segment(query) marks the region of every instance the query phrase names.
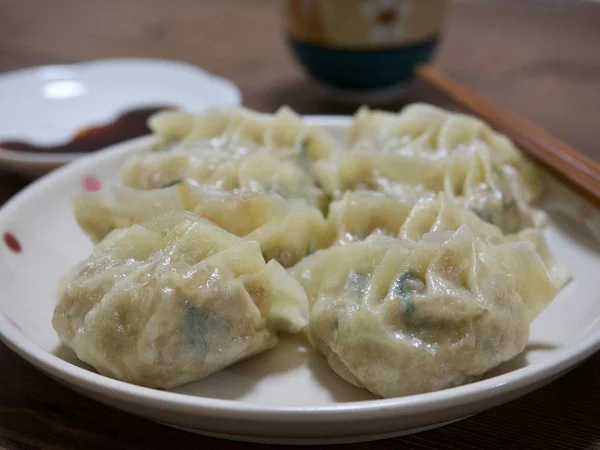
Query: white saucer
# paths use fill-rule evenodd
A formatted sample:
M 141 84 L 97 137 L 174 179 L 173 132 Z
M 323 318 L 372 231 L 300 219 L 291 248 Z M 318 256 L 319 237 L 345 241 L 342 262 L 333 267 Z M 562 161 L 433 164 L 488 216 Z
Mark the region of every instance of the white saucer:
M 0 74 L 0 141 L 9 140 L 27 141 L 37 145 L 56 145 L 69 141 L 75 133 L 85 127 L 109 123 L 124 111 L 146 106 L 165 105 L 178 106 L 191 111 L 199 111 L 213 105 L 238 105 L 242 101 L 239 89 L 229 81 L 212 75 L 195 66 L 175 61 L 148 59 L 110 59 L 67 65 L 45 66 L 31 68 Z M 38 175 L 80 157 L 81 153 L 37 153 L 14 151 L 2 149 L 0 153 L 0 168 L 12 170 L 31 175 Z

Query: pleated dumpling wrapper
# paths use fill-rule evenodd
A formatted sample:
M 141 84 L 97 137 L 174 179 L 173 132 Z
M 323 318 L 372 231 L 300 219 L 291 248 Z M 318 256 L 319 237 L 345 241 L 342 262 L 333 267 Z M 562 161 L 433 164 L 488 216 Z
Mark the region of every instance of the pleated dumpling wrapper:
M 394 397 L 434 391 L 467 383 L 522 352 L 528 341 L 530 323 L 550 302 L 568 278 L 568 273 L 554 261 L 545 261 L 536 246 L 539 242 L 517 240 L 494 244 L 476 237 L 466 225 L 457 230 L 427 234 L 417 241 L 398 239 L 375 234 L 362 241 L 322 250 L 306 258 L 290 271 L 303 285 L 312 305 L 308 332 L 312 344 L 326 356 L 330 365 L 343 379 L 382 397 Z
M 331 204 L 327 220 L 334 244 L 341 245 L 364 239 L 371 234 L 378 234 L 405 239 L 417 240 L 427 233 L 445 231 L 454 231 L 462 225 L 468 225 L 477 236 L 488 239 L 504 240 L 505 236 L 501 229 L 484 220 L 461 203 L 443 193 L 419 192 L 418 190 L 404 189 L 402 197 L 375 191 L 356 191 L 346 192 L 340 200 L 336 200 Z M 540 241 L 545 241 L 541 232 L 536 229 L 530 229 L 532 234 L 540 234 Z M 516 236 L 525 231 L 520 231 Z
M 113 229 L 127 227 L 150 219 L 155 216 L 168 211 L 179 210 L 186 210 L 211 221 L 225 230 L 248 241 L 258 241 L 266 259 L 275 259 L 285 267 L 291 266 L 307 255 L 318 249 L 323 248 L 330 239 L 330 229 L 320 211 L 301 200 L 284 198 L 277 194 L 272 194 L 253 192 L 242 193 L 224 192 L 199 186 L 192 182 L 185 181 L 162 189 L 140 190 L 122 186 L 116 186 L 100 191 L 81 194 L 74 199 L 74 212 L 79 225 L 96 243 Z
M 485 123 L 475 117 L 452 113 L 427 104 L 414 104 L 406 107 L 397 114 L 361 109 L 354 117 L 347 150 L 334 152 L 329 164 L 319 166 L 319 180 L 324 189 L 337 199 L 347 190 L 368 189 L 394 194 L 409 185 L 435 192 L 444 192 L 452 198 L 456 198 L 483 219 L 499 227 L 506 233 L 513 233 L 528 227 L 543 225 L 547 216 L 530 205 L 542 194 L 542 184 L 535 168 L 508 138 L 494 131 Z
M 186 212 L 176 212 L 163 215 L 143 224 L 113 231 L 97 245 L 90 257 L 72 270 L 63 282 L 59 302 L 54 312 L 53 325 L 62 341 L 74 350 L 78 357 L 104 375 L 135 384 L 156 388 L 169 388 L 202 378 L 225 367 L 276 345 L 278 332 L 297 333 L 305 327 L 309 315 L 306 296 L 300 285 L 274 260 L 266 264 L 257 242 L 246 242 L 205 220 Z
M 162 187 L 176 180 L 192 180 L 198 184 L 229 191 L 276 192 L 286 198 L 302 198 L 312 205 L 325 209 L 328 196 L 316 185 L 314 165 L 330 157 L 335 141 L 323 130 L 306 125 L 300 117 L 288 108 L 282 108 L 274 114 L 264 114 L 238 107 L 220 107 L 210 109 L 198 115 L 180 111 L 167 111 L 156 114 L 148 121 L 157 142 L 151 150 L 134 155 L 128 159 L 122 171 L 122 181 L 125 185 L 140 189 L 153 189 Z
M 391 236 L 397 236 L 403 224 L 417 203 L 426 199 L 432 199 L 436 196 L 430 192 L 420 189 L 405 188 L 400 196 L 370 190 L 348 191 L 339 199 L 330 204 L 327 220 L 333 240 L 333 244 L 341 245 L 363 239 L 373 233 Z

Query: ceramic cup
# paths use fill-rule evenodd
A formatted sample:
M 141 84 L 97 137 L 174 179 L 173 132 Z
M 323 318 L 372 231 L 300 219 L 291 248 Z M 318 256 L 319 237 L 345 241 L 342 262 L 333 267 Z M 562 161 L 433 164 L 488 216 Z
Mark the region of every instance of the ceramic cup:
M 292 50 L 298 61 L 311 75 L 347 100 L 388 101 L 401 94 L 406 84 L 412 78 L 416 64 L 429 60 L 441 37 L 447 0 L 287 0 L 285 16 L 287 35 Z

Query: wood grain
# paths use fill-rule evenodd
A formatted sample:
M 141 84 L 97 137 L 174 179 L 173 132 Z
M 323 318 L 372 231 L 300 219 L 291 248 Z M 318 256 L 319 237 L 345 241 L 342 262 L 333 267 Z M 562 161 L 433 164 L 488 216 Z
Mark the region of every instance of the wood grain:
M 279 0 L 169 0 L 0 0 L 0 71 L 41 64 L 66 63 L 98 58 L 139 56 L 179 59 L 203 66 L 210 71 L 232 79 L 242 89 L 246 105 L 269 112 L 286 103 L 303 113 L 350 113 L 352 108 L 334 103 L 307 78 L 289 55 L 283 37 Z M 455 0 L 449 13 L 445 37 L 434 64 L 495 102 L 538 125 L 599 161 L 600 147 L 597 139 L 600 107 L 600 6 L 569 1 L 559 2 L 510 0 L 481 2 Z M 233 446 L 229 442 L 183 433 L 107 408 L 70 391 L 44 376 L 0 343 L 0 447 L 7 449 L 140 449 L 189 448 L 224 449 Z M 526 397 L 458 423 L 418 435 L 357 445 L 352 448 L 375 449 L 600 449 L 600 353 L 571 373 Z M 448 100 L 417 82 L 405 100 L 388 106 L 395 110 L 408 101 L 422 100 L 448 106 Z M 26 184 L 26 179 L 0 172 L 0 204 Z M 235 448 L 256 448 L 251 444 L 235 444 Z

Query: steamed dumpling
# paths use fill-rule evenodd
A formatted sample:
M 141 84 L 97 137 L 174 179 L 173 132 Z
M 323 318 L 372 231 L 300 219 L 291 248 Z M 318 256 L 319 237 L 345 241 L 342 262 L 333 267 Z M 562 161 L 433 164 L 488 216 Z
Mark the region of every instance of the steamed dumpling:
M 247 240 L 253 240 L 258 242 L 265 257 L 276 260 L 286 267 L 295 264 L 303 257 L 324 246 L 329 240 L 329 229 L 320 211 L 301 200 L 287 200 L 276 194 L 258 193 L 234 193 L 207 189 L 188 182 L 182 182 L 166 188 L 151 190 L 139 190 L 121 186 L 114 186 L 109 189 L 80 195 L 75 198 L 74 211 L 77 221 L 84 231 L 97 243 L 113 229 L 126 227 L 142 222 L 162 213 L 174 210 L 186 210 L 211 221 L 223 229 Z
M 407 239 L 417 240 L 427 233 L 445 231 L 453 231 L 466 224 L 478 237 L 503 239 L 504 235 L 499 228 L 483 220 L 476 214 L 463 206 L 462 202 L 450 198 L 444 193 L 434 194 L 430 192 L 404 189 L 402 196 L 373 191 L 354 191 L 346 192 L 343 197 L 330 205 L 328 223 L 335 237 L 333 243 L 339 245 L 364 239 L 372 233 Z
M 246 242 L 205 220 L 184 212 L 168 213 L 143 224 L 113 231 L 97 245 L 90 257 L 72 270 L 66 277 L 53 318 L 53 326 L 63 342 L 74 350 L 78 357 L 95 368 L 102 374 L 127 382 L 157 388 L 169 388 L 204 377 L 229 365 L 276 345 L 278 332 L 299 332 L 307 323 L 308 308 L 305 294 L 299 284 L 274 260 L 266 265 L 257 242 Z
M 332 138 L 320 129 L 308 126 L 294 111 L 287 107 L 282 107 L 274 114 L 261 113 L 242 107 L 219 107 L 210 109 L 198 115 L 181 111 L 163 111 L 151 117 L 149 125 L 157 139 L 156 150 L 182 149 L 186 150 L 201 149 L 218 149 L 232 153 L 249 153 L 258 149 L 266 149 L 284 156 L 293 157 L 299 146 L 303 146 L 309 160 L 320 160 L 329 156 L 333 146 Z
M 305 200 L 309 204 L 323 210 L 326 208 L 327 195 L 324 191 L 316 187 L 310 174 L 295 162 L 283 159 L 265 150 L 236 156 L 218 151 L 214 152 L 206 152 L 202 150 L 197 153 L 177 150 L 135 155 L 129 159 L 125 166 L 122 176 L 123 185 L 134 188 L 150 190 L 167 187 L 184 180 L 191 181 L 195 184 L 206 188 L 241 193 L 249 192 L 276 193 L 285 198 Z
M 523 160 L 523 156 L 506 136 L 496 132 L 484 122 L 472 116 L 454 113 L 432 105 L 421 103 L 407 105 L 399 114 L 374 110 L 362 107 L 356 114 L 350 132 L 350 142 L 355 145 L 369 147 L 380 152 L 423 156 L 433 160 L 442 158 L 470 146 L 494 149 L 490 156 L 493 164 L 502 165 L 506 164 L 519 165 Z
M 474 117 L 451 113 L 429 105 L 415 104 L 407 107 L 398 114 L 362 110 L 357 113 L 351 130 L 348 150 L 334 153 L 328 165 L 319 166 L 319 179 L 322 186 L 334 197 L 339 197 L 344 191 L 358 189 L 378 190 L 392 194 L 404 190 L 406 186 L 418 186 L 426 190 L 437 192 L 442 191 L 461 202 L 485 220 L 498 226 L 506 233 L 512 233 L 531 226 L 539 226 L 544 223 L 545 215 L 529 206 L 540 196 L 542 185 L 533 166 L 508 139 Z
M 134 155 L 128 160 L 122 172 L 122 180 L 125 185 L 141 189 L 151 189 L 163 187 L 177 180 L 190 180 L 208 187 L 231 191 L 275 192 L 287 198 L 301 198 L 320 208 L 325 208 L 326 194 L 317 185 L 314 166 L 319 161 L 329 158 L 333 148 L 333 140 L 324 131 L 307 126 L 297 115 L 287 108 L 283 108 L 273 115 L 257 113 L 243 108 L 213 108 L 197 116 L 179 111 L 164 111 L 152 117 L 149 123 L 157 140 L 153 151 Z
M 428 233 L 432 233 L 448 231 L 455 231 L 463 225 L 467 225 L 475 235 L 481 238 L 500 240 L 504 239 L 504 235 L 498 227 L 482 219 L 477 215 L 443 193 L 439 193 L 436 197 L 422 197 L 411 210 L 399 230 L 396 236 L 403 239 L 418 240 Z
M 343 197 L 330 205 L 328 223 L 335 237 L 333 243 L 339 245 L 363 239 L 373 233 L 408 239 L 419 239 L 426 233 L 431 232 L 455 230 L 466 223 L 478 236 L 493 237 L 502 237 L 503 233 L 499 228 L 481 219 L 477 215 L 443 193 L 436 195 L 430 192 L 404 189 L 402 197 L 374 191 L 354 191 L 346 192 Z
M 333 244 L 342 245 L 351 242 L 364 239 L 373 233 L 382 234 L 390 236 L 397 236 L 403 224 L 407 219 L 413 209 L 420 199 L 429 199 L 434 197 L 433 193 L 418 189 L 404 189 L 401 196 L 393 195 L 381 192 L 364 190 L 345 192 L 341 199 L 335 201 L 330 204 L 327 220 L 334 236 Z
M 531 241 L 521 240 L 493 244 L 476 237 L 466 225 L 455 231 L 429 233 L 417 242 L 373 234 L 365 240 L 323 250 L 308 257 L 290 271 L 303 285 L 312 305 L 309 326 L 311 343 L 326 356 L 330 365 L 344 380 L 384 397 L 393 397 L 439 390 L 473 381 L 488 371 L 522 352 L 528 340 L 530 323 L 554 297 L 565 281 L 565 271 L 558 267 L 548 267 Z

